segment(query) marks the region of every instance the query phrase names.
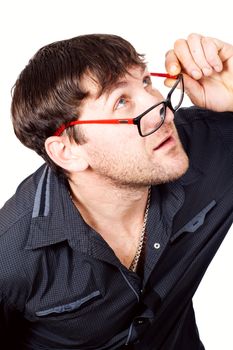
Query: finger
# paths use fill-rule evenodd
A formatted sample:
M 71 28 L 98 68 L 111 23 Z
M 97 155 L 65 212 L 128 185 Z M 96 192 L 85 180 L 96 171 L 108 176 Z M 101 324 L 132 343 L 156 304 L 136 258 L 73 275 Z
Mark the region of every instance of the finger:
M 219 57 L 220 57 L 222 62 L 225 63 L 226 61 L 231 62 L 231 66 L 232 68 L 233 52 L 233 46 L 228 44 L 224 46 L 219 52 Z
M 197 81 L 193 79 L 187 75 L 184 74 L 183 76 L 184 80 L 184 88 L 185 92 L 188 96 L 194 105 L 198 106 L 202 108 L 206 108 L 206 104 L 205 95 L 203 88 L 199 81 Z
M 198 34 L 193 34 L 188 35 L 187 41 L 192 57 L 195 62 L 201 70 L 204 76 L 208 76 L 212 74 L 213 72 L 212 67 L 209 63 L 206 57 L 204 47 L 203 49 L 202 40 L 202 36 Z M 213 51 L 214 56 L 215 56 L 217 52 Z
M 199 81 L 197 81 L 186 74 L 183 74 L 184 84 L 184 90 L 194 105 L 204 108 L 206 107 L 206 103 L 204 91 L 202 86 Z M 174 80 L 170 79 L 167 79 L 163 82 L 166 86 L 171 88 L 174 84 Z
M 187 41 L 183 39 L 180 39 L 175 42 L 174 47 L 174 52 L 183 68 L 184 71 L 193 78 L 197 80 L 201 78 L 203 74 L 200 68 L 195 62 L 189 48 Z
M 217 39 L 213 38 L 213 40 L 218 50 L 218 53 L 220 58 L 223 63 L 229 59 L 233 57 L 233 46 L 227 43 L 221 41 Z
M 213 69 L 217 72 L 221 72 L 223 68 L 223 65 L 221 59 L 219 55 L 219 50 L 215 42 L 212 38 L 204 37 L 202 39 L 202 46 L 205 53 L 205 55 L 206 59 Z
M 181 66 L 177 57 L 174 52 L 174 50 L 170 50 L 166 53 L 165 62 L 165 67 L 167 72 L 172 75 L 176 75 L 180 73 L 181 71 Z

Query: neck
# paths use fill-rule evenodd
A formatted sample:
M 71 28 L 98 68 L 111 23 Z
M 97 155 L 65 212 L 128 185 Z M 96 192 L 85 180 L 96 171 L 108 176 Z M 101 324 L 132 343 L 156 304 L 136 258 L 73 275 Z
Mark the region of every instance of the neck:
M 133 188 L 127 187 L 119 187 L 112 185 L 96 185 L 93 187 L 89 184 L 78 184 L 72 181 L 69 181 L 71 195 L 74 203 L 80 212 L 85 221 L 91 226 L 98 231 L 101 226 L 105 227 L 109 223 L 112 225 L 123 226 L 125 230 L 129 232 L 129 228 L 131 228 L 143 221 L 149 187 Z
M 69 182 L 72 199 L 74 204 L 77 208 L 82 216 L 85 222 L 97 232 L 99 233 L 112 249 L 122 264 L 129 268 L 136 268 L 141 249 L 140 242 L 145 224 L 146 207 L 148 207 L 148 193 L 149 187 L 134 188 L 128 187 L 116 186 L 112 184 L 101 184 L 96 181 L 88 182 L 78 183 L 70 179 Z M 135 261 L 135 255 L 138 256 Z M 93 182 L 96 185 L 92 186 Z

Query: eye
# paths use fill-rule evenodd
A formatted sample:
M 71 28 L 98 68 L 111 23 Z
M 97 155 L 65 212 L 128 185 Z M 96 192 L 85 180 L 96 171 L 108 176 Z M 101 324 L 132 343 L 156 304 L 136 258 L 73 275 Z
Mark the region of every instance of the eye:
M 127 103 L 127 99 L 125 97 L 121 97 L 118 101 L 116 105 L 115 109 L 119 109 L 125 107 Z
M 145 76 L 143 79 L 143 83 L 144 87 L 147 87 L 152 85 L 151 77 L 149 76 Z

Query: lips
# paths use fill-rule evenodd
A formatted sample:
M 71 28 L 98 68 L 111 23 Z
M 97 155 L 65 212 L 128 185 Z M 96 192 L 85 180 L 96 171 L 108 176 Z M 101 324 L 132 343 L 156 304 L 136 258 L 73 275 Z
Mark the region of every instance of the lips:
M 154 149 L 154 150 L 158 150 L 164 147 L 169 145 L 170 144 L 174 141 L 173 137 L 170 135 L 169 135 L 163 139 Z

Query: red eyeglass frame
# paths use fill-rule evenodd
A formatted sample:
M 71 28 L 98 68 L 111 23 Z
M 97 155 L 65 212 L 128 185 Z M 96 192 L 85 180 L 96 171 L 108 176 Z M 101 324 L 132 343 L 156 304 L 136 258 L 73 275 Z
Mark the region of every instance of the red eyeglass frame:
M 71 121 L 63 124 L 57 129 L 53 135 L 54 136 L 61 136 L 61 135 L 64 131 L 66 129 L 69 127 L 74 126 L 80 124 L 134 124 L 134 119 L 136 118 L 129 118 L 127 119 L 123 118 L 121 119 L 109 119 L 89 120 L 81 120 L 83 121 L 77 120 Z M 174 79 L 174 80 L 178 79 L 179 75 L 171 75 L 167 73 L 163 73 L 151 72 L 150 75 L 156 77 L 161 77 L 169 79 Z

